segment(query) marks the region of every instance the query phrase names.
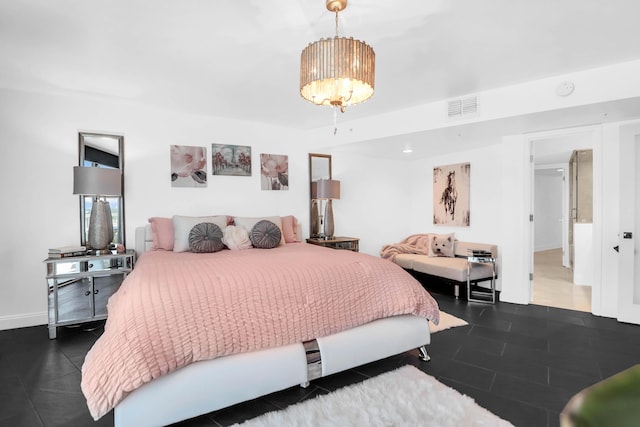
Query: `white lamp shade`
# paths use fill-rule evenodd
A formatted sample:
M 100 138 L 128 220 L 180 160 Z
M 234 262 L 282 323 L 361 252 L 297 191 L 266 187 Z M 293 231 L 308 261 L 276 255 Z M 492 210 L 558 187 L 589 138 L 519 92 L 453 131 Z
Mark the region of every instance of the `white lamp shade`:
M 86 195 L 115 196 L 120 196 L 122 187 L 121 173 L 119 169 L 114 169 L 95 167 L 85 167 L 75 166 L 74 171 L 73 194 Z

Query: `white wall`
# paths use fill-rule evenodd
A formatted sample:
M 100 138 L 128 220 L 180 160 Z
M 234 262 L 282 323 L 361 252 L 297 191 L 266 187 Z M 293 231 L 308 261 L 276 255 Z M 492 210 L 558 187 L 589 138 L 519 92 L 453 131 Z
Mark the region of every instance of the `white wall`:
M 360 251 L 378 256 L 382 246 L 402 240 L 410 233 L 411 204 L 413 183 L 407 162 L 378 159 L 344 153 L 336 152 L 332 154 L 332 172 L 333 178 L 341 181 L 341 199 L 333 202 L 336 235 L 360 238 Z
M 562 226 L 563 206 L 562 208 L 563 184 L 562 175 L 549 175 L 536 170 L 535 177 L 534 214 L 535 222 L 534 247 L 536 251 L 560 248 L 562 247 Z
M 303 221 L 306 234 L 308 227 L 308 152 L 313 151 L 295 131 L 256 124 L 183 114 L 137 105 L 78 96 L 72 97 L 28 93 L 3 90 L 0 94 L 0 108 L 5 112 L 0 119 L 1 167 L 8 178 L 2 190 L 3 199 L 11 202 L 3 211 L 5 245 L 0 258 L 5 280 L 0 289 L 0 329 L 47 323 L 47 302 L 43 260 L 49 247 L 79 243 L 78 198 L 72 194 L 72 167 L 77 164 L 77 133 L 83 131 L 123 134 L 125 141 L 125 204 L 127 245 L 133 245 L 135 227 L 144 224 L 149 216 L 220 214 L 250 215 L 293 214 Z M 377 255 L 383 245 L 399 241 L 411 233 L 428 231 L 455 232 L 459 239 L 501 244 L 495 231 L 499 226 L 501 145 L 497 142 L 490 147 L 423 160 L 391 161 L 338 152 L 333 153 L 333 177 L 342 181 L 342 198 L 334 202 L 337 235 L 360 237 L 362 252 Z M 252 177 L 216 177 L 208 175 L 208 188 L 171 188 L 169 176 L 169 144 L 206 146 L 209 154 L 212 142 L 252 145 L 254 161 Z M 471 227 L 449 229 L 432 226 L 432 171 L 434 166 L 471 161 Z M 289 155 L 290 190 L 281 192 L 260 191 L 258 155 L 262 152 Z
M 0 267 L 3 272 L 0 288 L 0 329 L 47 323 L 47 297 L 44 260 L 49 247 L 79 243 L 79 197 L 72 194 L 72 168 L 78 161 L 78 131 L 91 131 L 124 135 L 125 167 L 125 207 L 127 245 L 134 246 L 134 227 L 145 224 L 149 216 L 169 216 L 177 214 L 295 215 L 306 223 L 308 219 L 308 150 L 299 134 L 291 130 L 256 124 L 175 113 L 137 105 L 100 100 L 82 96 L 67 97 L 0 90 L 0 167 L 4 181 L 2 187 L 2 209 L 3 243 L 0 247 Z M 212 142 L 251 145 L 253 157 L 253 177 L 216 177 L 208 175 L 208 188 L 171 188 L 169 175 L 169 145 L 174 144 L 206 146 L 209 156 Z M 261 191 L 258 158 L 261 152 L 289 155 L 290 190 L 281 192 Z
M 597 299 L 599 303 L 593 307 L 594 314 L 611 317 L 617 317 L 618 299 L 618 284 L 620 279 L 619 266 L 619 254 L 611 248 L 619 244 L 620 220 L 620 181 L 621 175 L 619 170 L 621 127 L 620 123 L 612 123 L 602 125 L 602 145 L 607 148 L 602 150 L 602 185 L 604 190 L 601 196 L 601 206 L 596 206 L 600 210 L 602 217 L 602 248 L 601 255 L 602 261 L 601 268 L 604 279 L 600 287 L 593 287 L 591 291 L 597 293 Z M 597 154 L 594 149 L 594 159 Z
M 410 226 L 408 234 L 423 233 L 454 233 L 457 240 L 494 244 L 498 245 L 498 268 L 500 272 L 501 258 L 501 244 L 502 236 L 500 232 L 502 218 L 500 212 L 503 195 L 501 180 L 502 148 L 498 138 L 496 143 L 482 148 L 449 154 L 410 162 L 407 168 L 410 172 L 411 191 L 410 204 Z M 433 168 L 438 166 L 470 162 L 470 227 L 450 227 L 433 224 Z M 499 276 L 497 283 L 497 289 L 501 289 L 501 280 Z
M 348 114 L 340 117 L 340 130 L 335 137 L 326 138 L 330 132 L 329 126 L 310 131 L 307 138 L 315 143 L 327 146 L 398 136 L 478 122 L 489 122 L 495 120 L 557 110 L 567 109 L 612 101 L 632 98 L 640 96 L 640 59 L 627 62 L 531 81 L 493 89 L 477 93 L 480 105 L 480 114 L 471 118 L 459 120 L 448 120 L 445 113 L 447 100 L 441 100 L 390 112 L 380 115 L 350 120 Z M 564 81 L 574 82 L 576 90 L 571 96 L 559 97 L 555 92 L 557 85 Z M 601 108 L 606 121 L 606 107 L 593 105 L 599 112 Z M 548 127 L 555 128 L 567 126 L 556 123 Z
M 496 139 L 496 144 L 477 149 L 413 161 L 409 165 L 412 189 L 411 196 L 411 217 L 410 229 L 411 233 L 447 233 L 454 232 L 458 240 L 489 243 L 498 243 L 496 231 L 500 225 L 499 205 L 502 198 L 500 167 L 502 162 L 502 153 L 499 139 Z M 470 227 L 450 227 L 433 224 L 433 168 L 438 166 L 470 162 Z
M 422 112 L 424 108 L 440 111 L 441 103 L 389 114 L 384 121 L 376 117 L 367 122 L 353 122 L 353 132 L 345 132 L 332 140 L 325 129 L 305 132 L 253 123 L 175 113 L 123 102 L 99 100 L 80 94 L 69 96 L 1 90 L 0 100 L 0 167 L 3 173 L 2 200 L 3 245 L 0 250 L 0 267 L 4 273 L 0 287 L 0 329 L 46 323 L 46 292 L 43 261 L 49 247 L 79 242 L 78 198 L 72 194 L 72 167 L 77 164 L 77 132 L 82 131 L 122 134 L 125 138 L 125 179 L 127 243 L 132 244 L 134 227 L 144 223 L 149 216 L 220 213 L 246 215 L 293 214 L 308 224 L 308 152 L 332 152 L 321 148 L 347 142 L 422 129 L 430 122 Z M 362 252 L 377 254 L 383 244 L 395 242 L 412 233 L 428 231 L 455 232 L 460 240 L 497 243 L 500 253 L 501 300 L 528 304 L 529 251 L 531 238 L 527 220 L 530 206 L 529 136 L 519 135 L 502 137 L 490 146 L 416 161 L 387 161 L 334 152 L 334 177 L 343 181 L 343 198 L 335 203 L 336 233 L 362 238 Z M 565 100 L 550 96 L 558 78 L 502 89 L 484 99 L 482 120 L 506 114 L 515 115 L 634 96 L 640 93 L 637 77 L 640 61 L 572 75 L 581 92 Z M 602 145 L 594 148 L 594 157 L 600 156 L 601 164 L 594 163 L 596 185 L 602 185 L 602 194 L 594 194 L 601 218 L 600 228 L 594 228 L 594 239 L 603 243 L 593 250 L 602 263 L 594 266 L 597 283 L 592 291 L 602 299 L 594 307 L 594 313 L 615 317 L 618 297 L 617 257 L 610 249 L 618 242 L 618 148 L 620 123 L 602 125 Z M 168 149 L 171 144 L 198 145 L 210 148 L 211 142 L 251 145 L 254 151 L 254 177 L 210 177 L 207 189 L 175 189 L 170 187 Z M 432 226 L 432 166 L 471 161 L 471 227 L 454 229 Z M 289 155 L 291 190 L 283 192 L 260 191 L 257 159 L 260 152 Z
M 638 121 L 609 123 L 593 128 L 591 134 L 591 145 L 594 151 L 594 216 L 593 227 L 594 257 L 592 290 L 593 294 L 592 310 L 594 314 L 614 318 L 618 315 L 619 283 L 620 276 L 618 263 L 619 257 L 612 247 L 619 244 L 620 204 L 620 171 L 619 164 L 621 132 L 631 126 L 637 126 Z M 529 159 L 531 141 L 540 138 L 536 135 L 516 135 L 503 137 L 503 171 L 502 175 L 504 194 L 512 194 L 514 197 L 504 197 L 502 204 L 503 215 L 502 234 L 504 247 L 502 251 L 503 265 L 502 273 L 503 285 L 501 299 L 508 302 L 528 303 L 530 293 L 528 277 L 531 261 L 528 252 L 530 245 L 530 226 L 527 219 L 530 202 L 526 197 L 517 197 L 528 192 L 521 189 L 530 188 Z
M 531 270 L 532 258 L 530 249 L 533 236 L 528 220 L 531 207 L 531 181 L 530 144 L 525 135 L 510 135 L 502 138 L 502 153 L 501 182 L 503 198 L 496 207 L 500 212 L 501 222 L 497 232 L 500 236 L 502 291 L 500 297 L 501 301 L 523 304 L 528 304 L 530 300 L 530 287 L 529 274 Z

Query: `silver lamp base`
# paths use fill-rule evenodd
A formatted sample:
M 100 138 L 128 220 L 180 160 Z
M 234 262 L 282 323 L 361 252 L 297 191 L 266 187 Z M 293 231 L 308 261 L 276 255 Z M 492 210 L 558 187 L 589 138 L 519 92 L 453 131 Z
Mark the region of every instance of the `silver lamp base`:
M 324 238 L 328 240 L 333 239 L 334 235 L 334 221 L 332 205 L 332 200 L 328 199 L 326 202 L 324 218 Z
M 318 237 L 320 234 L 320 222 L 318 202 L 317 200 L 313 199 L 311 203 L 311 237 Z
M 90 219 L 88 234 L 88 246 L 98 254 L 108 250 L 108 248 L 114 237 L 112 218 L 109 202 L 98 199 L 93 202 Z

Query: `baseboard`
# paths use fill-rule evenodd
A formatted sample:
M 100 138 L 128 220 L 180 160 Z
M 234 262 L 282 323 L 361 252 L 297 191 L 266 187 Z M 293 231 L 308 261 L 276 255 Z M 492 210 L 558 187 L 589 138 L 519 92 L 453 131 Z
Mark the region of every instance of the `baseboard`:
M 31 313 L 9 316 L 0 316 L 0 330 L 4 330 L 48 324 L 48 313 L 46 312 Z

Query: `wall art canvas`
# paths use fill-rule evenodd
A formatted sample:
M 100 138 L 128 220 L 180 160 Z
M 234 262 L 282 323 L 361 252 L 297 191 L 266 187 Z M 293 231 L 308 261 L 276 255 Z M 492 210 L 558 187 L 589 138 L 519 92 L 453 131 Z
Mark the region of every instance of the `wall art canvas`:
M 206 166 L 207 164 L 206 147 L 202 147 L 178 145 L 170 145 L 171 174 L 171 181 L 172 187 L 207 187 L 207 182 Z
M 245 176 L 252 176 L 251 160 L 251 146 L 212 144 L 212 175 Z
M 433 223 L 437 225 L 462 226 L 470 226 L 470 163 L 457 164 L 435 167 L 433 171 Z
M 261 190 L 289 190 L 288 165 L 288 155 L 262 154 L 260 155 L 261 165 Z

